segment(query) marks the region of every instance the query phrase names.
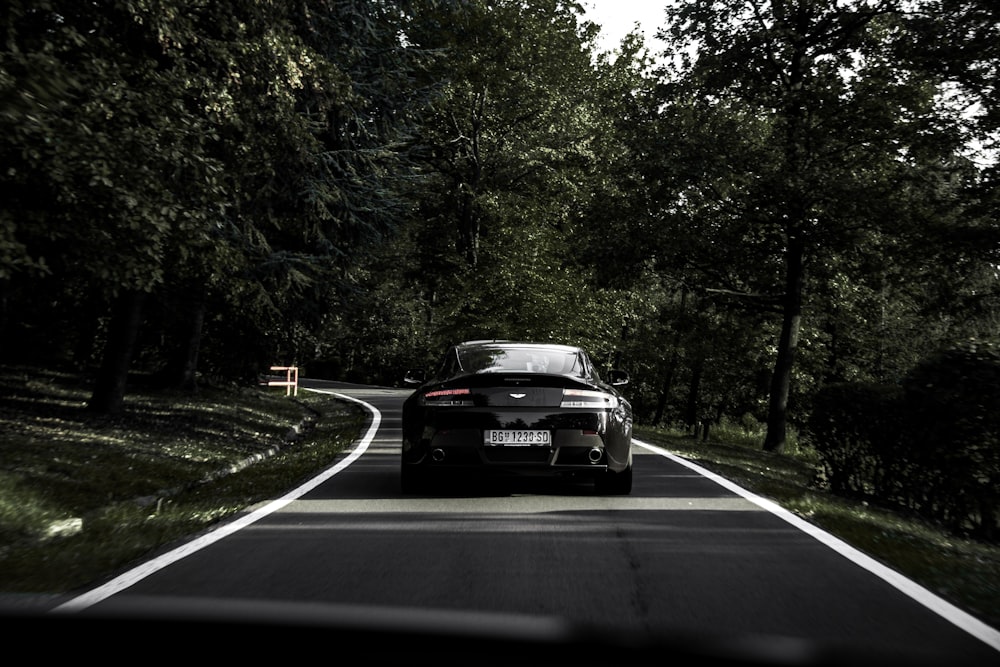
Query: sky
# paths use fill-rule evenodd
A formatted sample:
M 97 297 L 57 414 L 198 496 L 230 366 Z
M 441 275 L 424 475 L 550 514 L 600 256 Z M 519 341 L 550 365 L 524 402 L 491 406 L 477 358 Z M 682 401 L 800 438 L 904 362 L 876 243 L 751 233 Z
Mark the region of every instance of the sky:
M 617 48 L 622 37 L 632 30 L 636 21 L 645 35 L 647 44 L 654 52 L 658 50 L 653 42 L 656 31 L 663 23 L 664 8 L 668 3 L 661 0 L 579 0 L 586 10 L 585 18 L 602 26 L 601 50 L 609 51 Z

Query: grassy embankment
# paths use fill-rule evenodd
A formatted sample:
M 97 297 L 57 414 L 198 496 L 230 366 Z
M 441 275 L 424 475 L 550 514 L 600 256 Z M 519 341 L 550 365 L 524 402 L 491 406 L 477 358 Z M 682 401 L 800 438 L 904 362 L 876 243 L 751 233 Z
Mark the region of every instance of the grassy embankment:
M 360 410 L 319 394 L 300 391 L 298 398 L 286 398 L 284 389 L 203 387 L 194 395 L 130 388 L 123 414 L 110 419 L 86 411 L 87 387 L 71 374 L 25 368 L 0 368 L 0 593 L 56 593 L 70 591 L 100 579 L 159 548 L 198 531 L 257 502 L 276 497 L 326 467 L 360 433 L 364 417 Z
M 132 389 L 120 418 L 99 417 L 84 410 L 88 388 L 71 374 L 25 368 L 0 368 L 0 593 L 64 593 L 90 584 L 257 502 L 273 498 L 326 467 L 359 434 L 364 418 L 357 408 L 311 392 L 301 392 L 296 400 L 286 398 L 283 390 L 204 387 L 196 396 Z M 760 436 L 737 429 L 716 429 L 710 442 L 699 441 L 677 432 L 638 427 L 636 437 L 680 455 L 782 505 L 902 573 L 994 627 L 1000 627 L 1000 547 L 954 537 L 925 522 L 825 494 L 816 484 L 817 463 L 807 450 L 780 455 L 760 451 Z

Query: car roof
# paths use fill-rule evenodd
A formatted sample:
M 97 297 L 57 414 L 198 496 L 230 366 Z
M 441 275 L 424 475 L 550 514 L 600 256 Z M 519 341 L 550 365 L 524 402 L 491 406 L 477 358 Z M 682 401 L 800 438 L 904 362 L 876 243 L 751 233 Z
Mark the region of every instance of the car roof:
M 582 351 L 580 347 L 576 346 L 555 343 L 505 340 L 501 339 L 486 339 L 482 340 L 472 340 L 459 343 L 454 347 L 459 348 L 474 347 L 533 348 L 545 348 L 567 352 L 578 352 Z

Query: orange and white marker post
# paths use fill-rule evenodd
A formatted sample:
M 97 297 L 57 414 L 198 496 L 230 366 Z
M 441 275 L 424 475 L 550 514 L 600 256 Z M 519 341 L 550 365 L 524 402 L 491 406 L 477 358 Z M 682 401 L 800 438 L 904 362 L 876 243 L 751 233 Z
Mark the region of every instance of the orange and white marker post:
M 269 380 L 267 383 L 268 386 L 286 386 L 286 396 L 291 395 L 294 389 L 294 395 L 297 396 L 298 386 L 298 368 L 294 366 L 271 366 L 270 371 L 284 371 L 286 375 L 285 381 L 277 380 Z

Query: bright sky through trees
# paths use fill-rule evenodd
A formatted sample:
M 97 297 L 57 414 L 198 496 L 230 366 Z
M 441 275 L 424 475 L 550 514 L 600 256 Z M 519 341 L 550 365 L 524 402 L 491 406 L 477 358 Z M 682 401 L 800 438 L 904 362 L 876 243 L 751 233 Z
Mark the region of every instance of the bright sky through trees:
M 586 0 L 582 3 L 586 10 L 586 18 L 602 26 L 601 49 L 610 51 L 617 48 L 622 38 L 638 23 L 646 38 L 647 43 L 653 51 L 657 51 L 656 45 L 652 44 L 657 30 L 663 23 L 664 8 L 668 3 L 655 0 Z

